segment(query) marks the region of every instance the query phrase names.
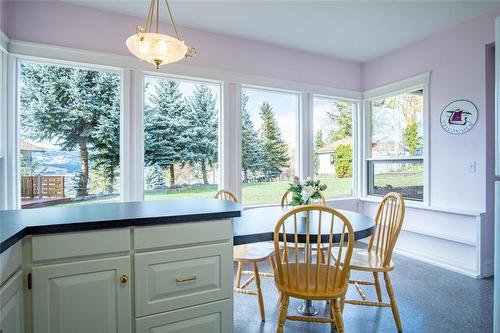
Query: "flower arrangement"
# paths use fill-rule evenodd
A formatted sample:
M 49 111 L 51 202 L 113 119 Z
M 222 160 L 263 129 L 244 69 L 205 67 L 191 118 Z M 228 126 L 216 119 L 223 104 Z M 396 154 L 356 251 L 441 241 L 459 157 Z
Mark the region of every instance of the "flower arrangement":
M 292 192 L 292 199 L 289 205 L 292 206 L 307 205 L 311 203 L 311 199 L 320 199 L 321 197 L 320 191 L 326 190 L 327 186 L 326 184 L 320 184 L 320 180 L 314 181 L 311 177 L 307 177 L 305 181 L 301 182 L 298 177 L 294 177 L 288 191 Z

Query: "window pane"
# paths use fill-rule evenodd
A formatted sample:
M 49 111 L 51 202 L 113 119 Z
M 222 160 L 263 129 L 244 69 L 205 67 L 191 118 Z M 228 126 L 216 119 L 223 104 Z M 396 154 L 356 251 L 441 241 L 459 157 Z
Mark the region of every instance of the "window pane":
M 422 160 L 390 160 L 388 161 L 369 161 L 369 165 L 368 169 L 369 175 L 369 195 L 374 195 L 383 196 L 390 192 L 397 192 L 407 199 L 421 201 L 423 200 L 423 167 Z
M 404 197 L 411 200 L 423 201 L 423 90 L 417 90 L 412 92 L 377 100 L 371 102 L 371 123 L 372 127 L 371 146 L 372 157 L 368 162 L 368 194 L 382 196 L 389 192 L 394 191 L 399 193 Z
M 219 177 L 218 162 L 218 145 L 220 98 L 220 86 L 216 84 L 210 84 L 202 82 L 183 81 L 145 76 L 144 141 L 144 182 L 145 200 L 163 200 L 185 198 L 213 198 L 218 188 Z
M 314 135 L 314 144 L 313 165 L 316 179 L 327 185 L 327 189 L 323 193 L 328 198 L 333 198 L 348 197 L 352 196 L 353 158 L 353 143 L 352 130 L 353 104 L 351 103 L 323 97 L 314 97 L 313 123 Z
M 371 131 L 371 149 L 372 157 L 397 157 L 422 156 L 423 142 L 423 91 L 420 90 L 378 100 L 371 101 L 371 122 L 372 126 Z
M 298 104 L 298 94 L 246 88 L 242 92 L 242 182 L 243 204 L 248 205 L 279 203 L 283 194 L 287 189 L 289 182 L 296 173 L 296 143 Z
M 120 122 L 120 76 L 115 73 L 78 68 L 30 63 L 21 63 L 19 68 L 20 96 L 20 148 L 21 200 L 22 208 L 29 208 L 58 205 L 77 205 L 115 201 L 119 200 Z

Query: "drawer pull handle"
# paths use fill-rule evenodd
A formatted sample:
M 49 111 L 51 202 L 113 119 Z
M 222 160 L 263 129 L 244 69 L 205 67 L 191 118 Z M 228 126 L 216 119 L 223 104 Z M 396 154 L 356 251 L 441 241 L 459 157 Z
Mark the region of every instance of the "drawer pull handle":
M 192 277 L 184 278 L 176 278 L 176 282 L 179 284 L 191 282 L 196 280 L 197 279 L 197 275 L 193 275 Z
M 121 275 L 119 279 L 122 284 L 123 282 L 123 284 L 128 282 L 128 276 L 124 274 L 122 275 Z

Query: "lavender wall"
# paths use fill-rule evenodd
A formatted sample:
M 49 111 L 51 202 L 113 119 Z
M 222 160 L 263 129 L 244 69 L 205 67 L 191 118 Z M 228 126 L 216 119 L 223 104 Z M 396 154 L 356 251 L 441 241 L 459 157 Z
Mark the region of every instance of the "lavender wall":
M 6 32 L 6 2 L 0 0 L 0 31 Z
M 486 113 L 490 119 L 495 110 L 486 102 L 486 81 L 485 46 L 494 41 L 494 19 L 500 12 L 496 10 L 400 49 L 362 65 L 362 86 L 364 90 L 373 88 L 427 71 L 431 71 L 430 98 L 430 203 L 435 206 L 469 208 L 484 211 L 486 207 L 486 160 L 494 157 L 486 153 L 486 142 L 494 140 L 490 131 L 486 135 Z M 479 108 L 479 117 L 477 125 L 467 134 L 455 136 L 446 133 L 441 129 L 439 120 L 442 109 L 451 101 L 460 98 L 471 100 Z M 476 173 L 469 173 L 467 164 L 471 161 L 476 161 Z
M 185 62 L 192 65 L 267 77 L 301 82 L 345 89 L 360 90 L 360 64 L 353 62 L 345 61 L 261 43 L 180 27 L 181 37 L 197 50 L 199 55 Z M 57 1 L 8 1 L 6 6 L 9 14 L 4 32 L 12 39 L 36 42 L 111 53 L 129 55 L 125 45 L 126 38 L 134 32 L 136 26 L 143 23 L 144 19 L 111 13 Z M 171 31 L 170 26 L 164 26 L 165 31 Z

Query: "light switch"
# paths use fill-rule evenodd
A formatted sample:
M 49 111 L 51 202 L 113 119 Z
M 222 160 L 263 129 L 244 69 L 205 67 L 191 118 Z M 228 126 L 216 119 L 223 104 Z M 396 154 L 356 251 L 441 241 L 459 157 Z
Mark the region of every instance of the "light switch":
M 476 171 L 476 161 L 469 161 L 468 164 L 468 172 L 471 173 L 475 173 Z

